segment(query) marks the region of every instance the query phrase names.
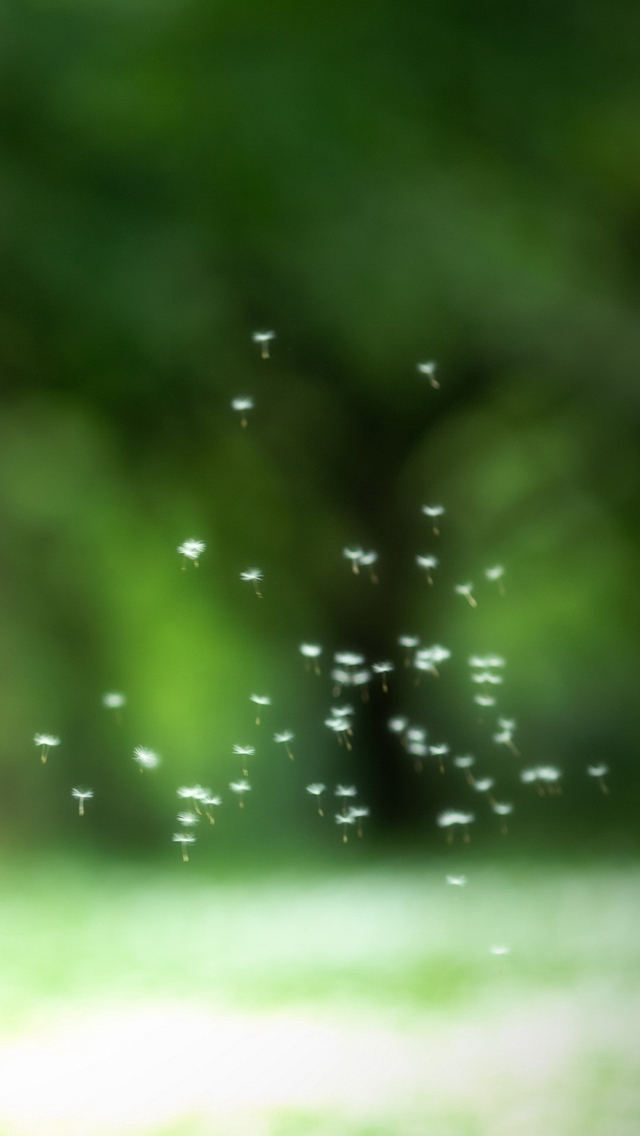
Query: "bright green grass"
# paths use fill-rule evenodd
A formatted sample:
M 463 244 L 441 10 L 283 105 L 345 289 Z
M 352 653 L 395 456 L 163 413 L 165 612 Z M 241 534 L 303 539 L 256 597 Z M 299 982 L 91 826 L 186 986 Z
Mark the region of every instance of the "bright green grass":
M 382 1025 L 392 1038 L 442 1036 L 454 1054 L 458 1022 L 461 1040 L 478 1027 L 499 1041 L 501 1015 L 513 1025 L 514 1010 L 521 1006 L 523 1022 L 532 1021 L 532 1067 L 554 1042 L 553 1031 L 574 1029 L 575 1042 L 566 1042 L 556 1084 L 552 1060 L 542 1096 L 527 1089 L 527 1040 L 512 1082 L 506 1077 L 491 1107 L 479 1089 L 420 1098 L 419 1077 L 414 1104 L 404 1096 L 380 1115 L 347 1115 L 332 1105 L 279 1107 L 237 1121 L 235 1131 L 267 1136 L 504 1136 L 508 1132 L 547 1136 L 637 1136 L 640 1022 L 634 1037 L 625 1036 L 627 1008 L 640 1005 L 640 914 L 637 867 L 631 864 L 537 866 L 527 863 L 463 865 L 470 881 L 465 889 L 448 888 L 443 879 L 449 864 L 406 862 L 352 866 L 346 861 L 325 871 L 314 869 L 209 879 L 188 864 L 168 873 L 153 868 L 60 863 L 4 873 L 0 902 L 0 1034 L 6 1043 L 74 1012 L 90 1013 L 104 1006 L 187 1004 L 212 1015 L 254 1015 L 262 1023 L 284 1013 L 303 1015 L 308 1022 Z M 123 1136 L 221 1136 L 229 1129 L 195 1112 L 154 1127 L 134 1126 Z M 602 1035 L 581 1052 L 581 1023 L 602 1017 Z M 496 942 L 510 945 L 510 955 L 493 958 L 488 949 Z M 31 1135 L 30 1128 L 3 1129 L 0 1112 L 0 1136 Z M 548 1016 L 535 1026 L 539 1008 Z

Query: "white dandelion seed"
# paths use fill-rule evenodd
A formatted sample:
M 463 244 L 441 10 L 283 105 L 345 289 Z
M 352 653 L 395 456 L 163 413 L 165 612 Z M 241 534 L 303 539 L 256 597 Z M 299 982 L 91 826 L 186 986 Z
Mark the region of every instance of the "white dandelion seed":
M 271 705 L 271 698 L 268 696 L 263 696 L 252 694 L 249 699 L 259 708 L 262 707 L 267 707 Z M 258 709 L 256 713 L 255 725 L 260 725 L 260 710 Z
M 324 720 L 324 724 L 335 733 L 339 743 L 345 745 L 349 752 L 352 748 L 350 738 L 352 734 L 352 723 L 351 719 L 344 717 L 336 717 L 332 716 Z
M 263 572 L 258 568 L 250 568 L 240 573 L 240 580 L 253 583 L 255 593 L 258 598 L 263 598 L 261 593 L 258 588 L 258 582 L 263 579 Z
M 431 645 L 433 646 L 419 648 L 416 652 L 414 660 L 414 668 L 421 671 L 426 671 L 439 678 L 438 664 L 451 658 L 451 651 L 438 644 Z
M 510 803 L 493 801 L 491 806 L 494 813 L 502 818 L 501 831 L 503 835 L 507 835 L 507 825 L 504 818 L 512 814 L 513 810 L 513 805 Z
M 497 944 L 489 947 L 489 953 L 494 956 L 503 956 L 509 954 L 511 950 L 509 946 L 502 944 Z
M 348 809 L 348 815 L 356 822 L 357 830 L 357 834 L 360 839 L 363 835 L 362 821 L 366 818 L 370 816 L 370 808 L 363 806 L 353 806 Z
M 180 824 L 187 828 L 193 827 L 199 823 L 199 818 L 195 812 L 188 810 L 177 813 L 177 819 Z
M 492 707 L 496 705 L 496 700 L 493 696 L 487 695 L 479 694 L 475 695 L 473 701 L 478 705 L 484 708 Z
M 289 743 L 293 740 L 295 736 L 293 732 L 289 730 L 274 733 L 273 739 L 275 743 L 284 745 L 285 750 L 290 760 L 294 761 L 294 756 L 289 745 Z
M 398 644 L 405 650 L 404 663 L 405 667 L 409 667 L 411 664 L 411 651 L 415 649 L 419 644 L 420 640 L 417 636 L 407 635 L 401 635 L 398 639 Z
M 477 673 L 472 673 L 470 677 L 472 682 L 479 684 L 498 685 L 503 683 L 503 677 L 490 671 L 480 671 Z
M 206 794 L 206 791 L 201 786 L 197 784 L 193 786 L 182 786 L 177 789 L 177 794 L 181 799 L 194 801 L 194 806 L 197 812 L 197 802 L 202 800 Z
M 219 796 L 208 794 L 201 798 L 201 802 L 205 810 L 205 813 L 211 825 L 215 824 L 215 818 L 213 814 L 210 810 L 221 805 L 223 799 Z
M 470 771 L 476 760 L 474 756 L 467 754 L 453 757 L 453 765 L 465 771 L 465 777 L 469 785 L 473 786 L 475 782 L 474 778 Z
M 484 574 L 487 580 L 498 583 L 498 590 L 501 595 L 505 595 L 505 590 L 503 580 L 505 573 L 505 568 L 501 565 L 496 565 L 487 569 L 486 569 Z
M 318 814 L 322 817 L 324 814 L 321 801 L 322 795 L 326 790 L 326 786 L 322 783 L 313 783 L 306 786 L 306 791 L 311 795 L 317 798 L 318 809 L 317 807 Z
M 429 745 L 429 755 L 434 756 L 438 758 L 439 770 L 442 775 L 444 772 L 444 765 L 442 759 L 445 756 L 450 753 L 450 746 L 446 744 Z
M 488 801 L 493 808 L 495 801 L 491 795 L 491 791 L 495 783 L 494 779 L 490 777 L 485 777 L 483 778 L 478 778 L 474 780 L 473 788 L 478 792 L 487 794 Z
M 448 809 L 441 812 L 437 817 L 436 822 L 438 826 L 449 830 L 447 836 L 448 843 L 453 840 L 453 832 L 456 827 L 461 827 L 463 830 L 463 839 L 467 842 L 470 838 L 468 827 L 475 819 L 475 814 L 452 809 Z
M 242 428 L 246 428 L 248 421 L 247 415 L 249 411 L 253 410 L 255 405 L 253 397 L 245 396 L 243 397 L 237 397 L 232 399 L 231 404 L 232 409 L 240 414 L 241 416 L 240 420 Z
M 363 552 L 359 559 L 359 566 L 362 568 L 369 568 L 369 578 L 373 584 L 377 584 L 379 579 L 374 566 L 378 563 L 379 555 L 375 550 L 370 550 L 366 552 Z
M 240 780 L 238 781 L 229 783 L 229 787 L 231 791 L 239 796 L 239 807 L 244 809 L 244 794 L 252 789 L 248 780 Z
M 256 751 L 254 746 L 247 746 L 233 745 L 233 755 L 242 757 L 243 761 L 243 768 L 242 770 L 244 778 L 248 776 L 248 772 L 247 765 L 248 765 L 247 758 L 255 756 Z
M 382 676 L 382 688 L 385 693 L 388 693 L 387 675 L 393 672 L 395 668 L 393 662 L 389 661 L 384 661 L 382 662 L 373 664 L 372 669 L 374 673 Z
M 133 759 L 138 765 L 141 771 L 155 769 L 158 765 L 160 761 L 159 756 L 152 750 L 142 746 L 136 746 L 133 752 Z
M 437 365 L 436 361 L 430 360 L 431 361 L 421 362 L 416 364 L 416 368 L 419 373 L 426 376 L 432 388 L 439 389 L 440 385 L 435 376 Z
M 79 804 L 78 811 L 79 816 L 83 816 L 85 811 L 84 806 L 84 802 L 89 799 L 93 798 L 94 794 L 93 790 L 89 789 L 72 788 L 71 793 L 72 797 L 78 800 Z
M 477 602 L 472 594 L 474 585 L 470 582 L 465 584 L 454 585 L 454 591 L 458 594 L 462 595 L 472 607 L 477 607 Z
M 433 585 L 433 578 L 432 573 L 439 564 L 439 560 L 437 557 L 430 555 L 422 555 L 418 554 L 415 559 L 417 566 L 426 572 L 428 585 Z
M 260 330 L 252 333 L 251 338 L 254 343 L 260 346 L 261 356 L 264 359 L 270 359 L 270 345 L 276 337 L 275 331 L 271 330 Z
M 439 518 L 445 514 L 445 507 L 438 504 L 436 505 L 422 505 L 422 513 L 430 519 L 432 520 L 432 530 L 435 535 L 439 535 L 440 531 L 439 526 Z
M 54 748 L 60 744 L 60 738 L 50 734 L 44 734 L 36 733 L 34 736 L 34 741 L 35 745 L 41 748 L 41 760 L 42 764 L 45 764 L 47 760 L 49 749 Z
M 299 650 L 301 654 L 307 662 L 307 669 L 309 669 L 312 661 L 315 674 L 320 676 L 321 670 L 318 661 L 322 653 L 323 649 L 321 645 L 304 642 L 300 645 Z
M 353 573 L 355 574 L 359 574 L 359 566 L 361 559 L 365 554 L 363 549 L 358 546 L 348 546 L 343 549 L 343 557 L 350 561 Z
M 423 769 L 423 759 L 429 755 L 429 748 L 424 742 L 414 741 L 407 744 L 407 751 L 413 759 L 413 763 L 416 773 L 421 773 Z
M 357 667 L 361 666 L 365 663 L 365 659 L 364 655 L 348 651 L 343 651 L 334 653 L 334 660 L 339 666 L 348 667 Z
M 454 887 L 465 887 L 468 881 L 466 875 L 446 875 L 445 878 L 447 884 Z
M 347 827 L 355 824 L 357 819 L 348 813 L 344 812 L 342 813 L 335 814 L 335 822 L 340 826 L 344 826 L 343 837 L 343 843 L 348 843 L 348 834 Z
M 116 711 L 116 717 L 119 721 L 120 716 L 117 712 L 122 709 L 126 703 L 126 697 L 123 693 L 117 692 L 108 692 L 103 695 L 101 700 L 103 705 L 107 708 Z
M 185 569 L 188 561 L 192 561 L 195 567 L 199 567 L 199 557 L 206 548 L 205 542 L 195 539 L 188 539 L 178 546 L 177 551 L 183 558 L 182 568 Z
M 183 862 L 188 862 L 189 858 L 188 852 L 187 850 L 189 845 L 195 843 L 196 837 L 191 833 L 175 833 L 172 838 L 173 842 L 181 843 L 182 849 L 182 856 Z
M 409 720 L 403 716 L 396 716 L 389 719 L 387 723 L 387 727 L 392 733 L 401 734 L 406 728 Z
M 357 788 L 354 786 L 346 786 L 338 783 L 334 791 L 334 795 L 345 800 L 349 798 L 354 798 L 357 794 Z
M 600 790 L 607 795 L 609 791 L 605 778 L 609 771 L 609 765 L 602 763 L 601 764 L 591 765 L 587 765 L 587 774 L 590 776 L 599 780 Z

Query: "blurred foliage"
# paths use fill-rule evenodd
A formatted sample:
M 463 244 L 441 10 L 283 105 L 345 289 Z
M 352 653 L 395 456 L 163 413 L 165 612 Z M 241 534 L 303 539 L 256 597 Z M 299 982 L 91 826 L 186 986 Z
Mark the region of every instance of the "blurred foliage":
M 293 768 L 276 752 L 256 758 L 253 840 L 309 834 L 305 781 L 344 775 L 344 759 L 323 735 L 327 684 L 311 682 L 295 652 L 302 638 L 386 657 L 403 630 L 450 645 L 457 665 L 440 684 L 408 690 L 414 716 L 455 747 L 478 745 L 464 662 L 469 651 L 500 650 L 510 659 L 503 710 L 518 717 L 526 759 L 556 761 L 573 777 L 558 829 L 629 828 L 635 769 L 634 607 L 638 565 L 636 436 L 639 402 L 640 100 L 637 5 L 583 3 L 514 5 L 377 0 L 368 5 L 142 0 L 13 0 L 0 14 L 0 110 L 5 144 L 0 162 L 0 344 L 3 393 L 0 410 L 1 802 L 5 825 L 18 839 L 49 838 L 74 820 L 68 789 L 80 779 L 96 786 L 92 831 L 99 840 L 155 842 L 172 822 L 175 782 L 197 778 L 217 787 L 235 775 L 230 746 L 252 735 L 250 691 L 273 694 L 272 728 L 293 728 L 299 753 Z M 348 769 L 364 787 L 382 824 L 431 831 L 431 815 L 452 790 L 434 777 L 419 785 L 391 747 L 383 721 L 404 704 L 397 685 L 387 702 L 377 696 Z M 431 543 L 418 506 L 441 498 L 448 507 L 437 586 L 428 595 L 413 559 Z M 453 585 L 501 559 L 509 568 L 504 601 L 481 588 L 476 612 L 453 595 Z M 342 544 L 359 541 L 381 551 L 380 586 L 351 578 L 341 556 Z M 618 801 L 605 812 L 583 773 L 588 760 L 609 760 Z M 200 570 L 181 573 L 174 548 L 190 534 L 209 544 Z M 165 763 L 143 783 L 128 757 L 139 742 L 159 748 Z M 37 729 L 59 732 L 64 742 L 43 773 L 30 738 Z M 99 705 L 104 689 L 124 689 L 130 699 L 120 727 Z M 261 362 L 249 334 L 263 324 L 278 329 L 272 360 Z M 238 582 L 238 572 L 254 562 L 265 570 L 264 604 Z M 246 391 L 257 399 L 249 429 L 240 430 L 228 400 Z M 415 361 L 437 358 L 443 389 L 431 392 L 415 373 Z M 489 745 L 482 757 L 499 772 L 509 763 Z

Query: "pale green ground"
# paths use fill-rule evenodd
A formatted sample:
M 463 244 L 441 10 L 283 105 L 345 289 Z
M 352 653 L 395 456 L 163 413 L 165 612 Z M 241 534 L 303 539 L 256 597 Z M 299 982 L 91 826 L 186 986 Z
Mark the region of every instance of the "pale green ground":
M 209 880 L 189 863 L 181 872 L 159 873 L 156 869 L 50 864 L 43 869 L 4 873 L 0 903 L 0 1136 L 424 1136 L 636 1136 L 640 1129 L 640 911 L 637 868 L 634 864 L 573 866 L 455 862 L 470 878 L 463 892 L 444 885 L 451 862 L 399 862 L 354 866 L 347 857 L 328 869 Z M 497 942 L 510 945 L 510 955 L 493 958 L 488 949 Z

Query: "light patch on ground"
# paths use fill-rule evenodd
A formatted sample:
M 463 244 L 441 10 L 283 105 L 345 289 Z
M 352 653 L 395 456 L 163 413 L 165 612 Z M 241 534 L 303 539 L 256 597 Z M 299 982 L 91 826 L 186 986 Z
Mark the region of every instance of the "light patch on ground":
M 465 1013 L 413 1016 L 403 1024 L 379 1014 L 323 1015 L 322 1010 L 258 1014 L 211 1012 L 185 1002 L 103 1008 L 67 1016 L 0 1049 L 0 1131 L 15 1136 L 135 1136 L 163 1131 L 258 1134 L 275 1132 L 283 1112 L 317 1117 L 312 1128 L 298 1130 L 325 1133 L 366 1131 L 358 1125 L 379 1124 L 386 1116 L 389 1133 L 425 1134 L 440 1117 L 442 1134 L 456 1116 L 474 1126 L 460 1131 L 531 1136 L 577 1132 L 587 1086 L 581 1082 L 604 1061 L 626 1061 L 628 1052 L 640 1052 L 640 997 L 629 1001 L 595 990 L 576 996 L 549 995 L 512 1005 L 473 1006 Z M 608 1109 L 606 1126 L 582 1130 L 609 1136 L 636 1136 L 632 1117 L 640 1117 L 640 1089 L 634 1098 Z M 581 1102 L 566 1094 L 566 1082 L 580 1088 Z M 326 1128 L 318 1127 L 320 1117 L 327 1116 Z

